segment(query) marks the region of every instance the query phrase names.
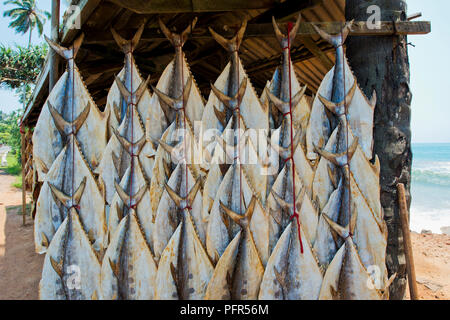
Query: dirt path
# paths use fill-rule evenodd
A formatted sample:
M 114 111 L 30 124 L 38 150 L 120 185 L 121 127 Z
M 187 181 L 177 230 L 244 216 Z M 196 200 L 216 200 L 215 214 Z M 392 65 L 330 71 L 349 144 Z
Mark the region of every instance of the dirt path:
M 22 216 L 17 214 L 14 210 L 9 210 L 6 214 L 6 207 L 21 205 L 22 201 L 22 195 L 20 190 L 11 186 L 15 181 L 15 177 L 6 174 L 0 170 L 0 300 L 7 299 L 20 299 L 24 300 L 33 299 L 38 299 L 38 286 L 40 278 L 44 256 L 40 256 L 34 252 L 33 229 L 33 223 L 32 219 L 27 217 L 27 222 L 25 226 L 22 225 Z
M 7 207 L 21 205 L 21 191 L 10 185 L 15 181 L 15 177 L 6 174 L 0 170 L 0 299 L 38 299 L 38 286 L 41 275 L 44 256 L 34 253 L 33 226 L 32 218 L 27 218 L 27 225 L 22 227 L 22 217 L 12 210 L 5 211 Z M 420 298 L 433 300 L 450 299 L 450 236 L 433 234 L 427 235 L 412 233 L 413 247 Z M 410 299 L 407 289 L 406 299 Z

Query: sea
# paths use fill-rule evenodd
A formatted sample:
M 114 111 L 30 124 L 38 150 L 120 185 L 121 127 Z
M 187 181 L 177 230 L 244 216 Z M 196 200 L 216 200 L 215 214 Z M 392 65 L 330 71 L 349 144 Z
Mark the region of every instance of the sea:
M 420 232 L 423 230 L 430 230 L 434 233 L 441 233 L 441 227 L 450 226 L 450 143 L 412 143 L 413 157 L 411 190 L 410 227 L 412 231 Z

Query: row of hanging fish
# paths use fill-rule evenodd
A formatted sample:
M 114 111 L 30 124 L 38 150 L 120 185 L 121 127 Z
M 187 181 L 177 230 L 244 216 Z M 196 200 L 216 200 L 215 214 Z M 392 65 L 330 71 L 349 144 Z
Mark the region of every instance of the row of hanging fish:
M 334 37 L 317 28 L 317 32 L 335 47 L 335 66 L 326 74 L 311 105 L 304 86 L 298 82 L 290 56 L 290 48 L 300 25 L 300 15 L 294 26 L 284 34 L 273 19 L 275 34 L 282 50 L 281 62 L 259 98 L 246 73 L 238 54 L 246 28 L 245 21 L 232 39 L 226 39 L 210 28 L 211 35 L 230 55 L 229 62 L 214 83 L 205 104 L 185 58 L 182 48 L 196 24 L 196 19 L 180 34 L 172 32 L 160 21 L 160 28 L 175 49 L 174 58 L 165 69 L 151 95 L 148 86 L 150 80 L 141 77 L 133 56 L 144 28 L 143 24 L 131 40 L 124 39 L 112 28 L 113 36 L 125 55 L 123 68 L 111 86 L 104 112 L 99 110 L 87 91 L 74 61 L 83 37 L 78 38 L 69 49 L 47 40 L 54 50 L 67 60 L 67 68 L 45 102 L 33 136 L 34 165 L 38 180 L 43 183 L 36 206 L 35 235 L 36 252 L 46 254 L 40 287 L 40 298 L 49 299 L 387 299 L 389 282 L 385 263 L 387 233 L 380 201 L 379 173 L 380 165 L 377 156 L 373 156 L 373 114 L 376 102 L 375 93 L 369 101 L 359 87 L 345 57 L 343 45 L 351 26 L 351 21 Z

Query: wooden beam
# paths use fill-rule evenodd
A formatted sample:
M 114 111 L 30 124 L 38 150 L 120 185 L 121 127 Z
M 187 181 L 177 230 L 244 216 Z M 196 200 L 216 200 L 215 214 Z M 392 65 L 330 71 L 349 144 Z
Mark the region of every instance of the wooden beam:
M 333 63 L 328 57 L 317 45 L 313 40 L 311 37 L 300 37 L 301 40 L 304 46 L 315 56 L 319 59 L 326 69 L 330 69 L 332 68 L 334 64 Z
M 145 1 L 139 0 L 110 0 L 111 2 L 140 14 L 178 13 L 189 12 L 210 12 L 225 11 L 246 10 L 270 8 L 277 4 L 280 1 L 274 0 L 229 0 L 225 1 L 217 0 L 152 0 Z
M 80 29 L 84 25 L 93 12 L 98 6 L 102 0 L 81 0 L 75 7 L 77 8 L 73 14 L 80 13 L 75 17 L 80 23 Z M 76 28 L 77 27 L 67 25 L 67 22 L 65 18 L 61 39 L 61 43 L 64 45 L 69 45 L 75 38 L 79 34 L 81 30 Z
M 399 35 L 419 35 L 431 32 L 431 23 L 427 21 L 405 21 L 393 22 L 387 21 L 381 22 L 380 29 L 369 29 L 365 21 L 359 21 L 354 23 L 350 32 L 350 36 L 372 36 L 376 35 L 380 36 Z M 306 36 L 317 35 L 316 31 L 312 28 L 313 23 L 329 34 L 338 34 L 344 26 L 344 22 L 302 22 L 297 33 L 298 36 Z M 269 37 L 275 37 L 272 24 L 248 24 L 245 34 L 245 38 L 256 37 L 260 38 Z M 85 30 L 86 38 L 84 43 L 87 44 L 114 42 L 112 35 L 108 32 L 97 30 Z M 165 39 L 165 37 L 158 28 L 150 28 L 144 30 L 140 41 L 153 41 L 157 39 Z M 191 39 L 211 39 L 212 37 L 207 28 L 196 27 L 190 36 Z M 224 37 L 229 38 L 233 37 L 235 33 L 233 30 L 220 32 Z M 134 30 L 120 31 L 132 33 L 138 29 L 132 29 Z M 280 27 L 285 27 L 283 23 L 279 23 Z
M 301 1 L 297 0 L 287 0 L 274 7 L 249 21 L 251 23 L 266 23 L 271 22 L 272 16 L 279 20 L 281 19 L 282 21 L 291 17 L 298 14 L 299 11 L 316 6 L 322 3 L 324 0 L 305 0 Z

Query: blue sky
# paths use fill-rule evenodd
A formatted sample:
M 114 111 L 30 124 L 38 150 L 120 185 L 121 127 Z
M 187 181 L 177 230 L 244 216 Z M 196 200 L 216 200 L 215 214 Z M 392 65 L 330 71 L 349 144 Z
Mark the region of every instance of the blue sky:
M 450 51 L 450 25 L 448 21 L 448 14 L 450 10 L 450 0 L 434 0 L 430 1 L 414 0 L 408 0 L 408 13 L 422 12 L 423 16 L 419 20 L 428 20 L 432 22 L 432 32 L 424 36 L 409 36 L 407 41 L 413 43 L 415 47 L 409 46 L 409 57 L 411 72 L 411 89 L 413 93 L 412 108 L 412 136 L 413 142 L 450 142 L 450 99 L 444 95 L 450 92 L 450 61 L 447 57 Z M 11 45 L 16 44 L 25 46 L 29 37 L 16 34 L 8 28 L 9 19 L 2 17 L 5 10 L 4 1 L 0 0 L 0 27 L 1 33 L 0 44 Z M 12 91 L 0 89 L 0 110 L 7 112 L 21 108 L 17 98 Z M 38 0 L 38 6 L 42 9 L 51 11 L 51 0 Z M 31 42 L 35 43 L 42 41 L 35 34 Z M 49 35 L 50 25 L 48 22 L 45 26 L 45 34 Z M 61 1 L 64 7 L 67 1 Z

